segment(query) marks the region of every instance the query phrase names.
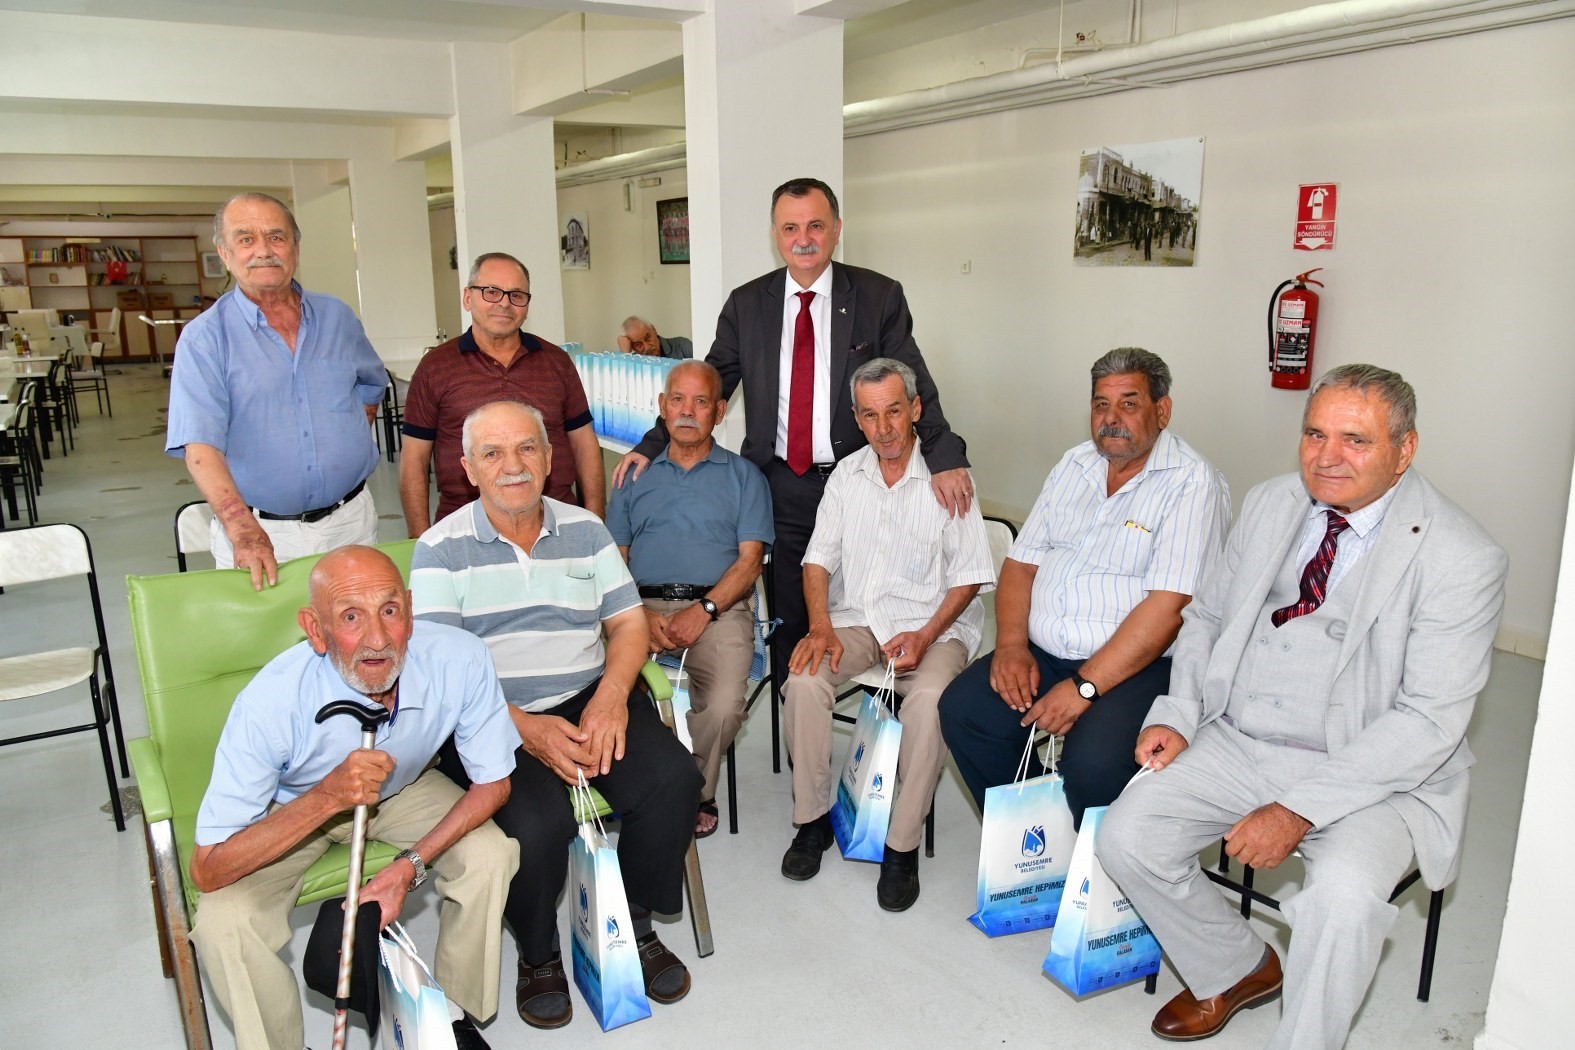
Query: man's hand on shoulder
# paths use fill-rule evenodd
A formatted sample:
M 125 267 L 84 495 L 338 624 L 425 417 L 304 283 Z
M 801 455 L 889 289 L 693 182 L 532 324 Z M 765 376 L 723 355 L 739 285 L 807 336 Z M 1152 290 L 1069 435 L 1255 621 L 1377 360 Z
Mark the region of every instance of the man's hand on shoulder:
M 636 479 L 649 464 L 650 459 L 632 450 L 623 456 L 613 471 L 613 488 L 621 488 L 626 480 L 632 481 Z
M 1188 745 L 1188 741 L 1179 733 L 1166 725 L 1153 725 L 1144 729 L 1140 734 L 1134 752 L 1134 759 L 1140 766 L 1147 765 L 1156 771 L 1171 763 Z
M 1038 698 L 1039 672 L 1037 663 L 1026 645 L 998 646 L 991 658 L 990 673 L 990 686 L 1013 710 L 1026 713 Z
M 967 468 L 953 468 L 932 475 L 931 486 L 938 503 L 953 517 L 960 517 L 968 512 L 972 504 L 974 496 L 973 480 Z
M 844 649 L 828 620 L 810 626 L 808 633 L 796 645 L 790 657 L 789 666 L 791 673 L 805 673 L 813 675 L 817 672 L 822 659 L 828 660 L 830 669 L 834 674 L 838 669 Z
M 1312 828 L 1312 823 L 1276 802 L 1259 807 L 1235 823 L 1224 835 L 1227 854 L 1246 864 L 1258 869 L 1269 869 L 1277 866 L 1289 856 Z
M 342 812 L 360 805 L 372 805 L 378 802 L 382 785 L 395 768 L 396 760 L 385 752 L 358 748 L 347 755 L 314 790 L 321 792 L 337 804 L 336 812 Z

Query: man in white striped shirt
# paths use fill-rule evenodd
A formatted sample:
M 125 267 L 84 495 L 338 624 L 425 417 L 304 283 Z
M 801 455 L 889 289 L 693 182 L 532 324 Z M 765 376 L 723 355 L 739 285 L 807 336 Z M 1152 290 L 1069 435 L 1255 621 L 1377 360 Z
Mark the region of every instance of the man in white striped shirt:
M 1051 472 L 1001 573 L 996 603 L 997 648 L 957 677 L 940 702 L 940 724 L 959 770 L 980 808 L 987 788 L 1013 780 L 1030 725 L 1066 737 L 1060 767 L 1075 823 L 1080 825 L 1084 809 L 1110 804 L 1137 769 L 1132 750 L 1153 699 L 1168 689 L 1170 670 L 1169 650 L 1181 626 L 1181 614 L 1224 541 L 1230 518 L 1229 490 L 1221 472 L 1167 428 L 1171 415 L 1170 368 L 1146 349 L 1120 348 L 1104 354 L 1092 367 L 1091 439 L 1070 449 Z
M 984 615 L 977 593 L 994 587 L 994 572 L 982 518 L 975 504 L 954 518 L 932 496 L 929 467 L 916 449 L 916 424 L 922 412 L 914 371 L 899 361 L 877 357 L 857 369 L 850 382 L 855 417 L 869 444 L 841 461 L 828 479 L 802 566 L 809 631 L 792 652 L 785 688 L 784 732 L 793 765 L 794 821 L 800 827 L 782 861 L 783 876 L 800 882 L 814 877 L 834 837 L 829 812 L 836 781 L 831 768 L 832 709 L 838 688 L 859 673 L 895 662 L 902 726 L 898 770 L 899 788 L 893 805 L 877 889 L 878 904 L 887 911 L 904 911 L 918 898 L 918 840 L 946 754 L 935 709 L 941 693 L 978 649 Z

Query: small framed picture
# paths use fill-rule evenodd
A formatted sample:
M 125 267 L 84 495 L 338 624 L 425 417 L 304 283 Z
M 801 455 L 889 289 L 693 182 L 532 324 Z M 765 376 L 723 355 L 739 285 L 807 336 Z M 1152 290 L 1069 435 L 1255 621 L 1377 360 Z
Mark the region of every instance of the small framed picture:
M 217 252 L 203 252 L 201 256 L 202 266 L 202 274 L 205 279 L 223 279 L 226 275 L 226 270 L 221 257 Z
M 663 264 L 689 264 L 690 257 L 688 204 L 687 197 L 657 201 L 656 212 L 658 225 L 659 261 Z

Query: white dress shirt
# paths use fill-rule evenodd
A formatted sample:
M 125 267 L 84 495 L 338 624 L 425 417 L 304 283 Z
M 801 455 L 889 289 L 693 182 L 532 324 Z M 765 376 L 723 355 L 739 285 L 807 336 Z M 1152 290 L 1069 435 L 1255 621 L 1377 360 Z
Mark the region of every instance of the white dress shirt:
M 950 588 L 978 584 L 982 592 L 994 589 L 995 575 L 984 524 L 976 503 L 962 517 L 952 518 L 933 496 L 930 472 L 915 443 L 904 475 L 888 489 L 874 450 L 869 445 L 843 459 L 827 481 L 803 564 L 818 564 L 831 574 L 829 608 L 833 627 L 867 626 L 882 645 L 899 633 L 921 629 L 934 616 Z M 936 641 L 959 639 L 967 648 L 970 660 L 980 644 L 984 612 L 977 596 Z
M 1350 514 L 1343 515 L 1350 526 L 1337 537 L 1337 552 L 1326 581 L 1325 595 L 1332 593 L 1335 587 L 1356 565 L 1377 540 L 1384 516 L 1398 488 L 1397 483 L 1375 501 Z M 1326 534 L 1328 521 L 1326 512 L 1335 509 L 1322 501 L 1310 500 L 1299 543 L 1297 562 L 1303 567 L 1311 560 Z
M 832 275 L 834 264 L 827 267 L 809 288 L 802 289 L 789 273 L 785 277 L 782 332 L 779 361 L 779 383 L 776 456 L 783 459 L 787 457 L 788 419 L 792 381 L 794 340 L 797 321 L 802 303 L 797 293 L 807 290 L 815 293 L 810 308 L 815 340 L 815 356 L 812 458 L 814 463 L 829 464 L 836 461 L 830 438 L 830 418 L 833 400 L 830 388 L 831 354 L 830 344 Z

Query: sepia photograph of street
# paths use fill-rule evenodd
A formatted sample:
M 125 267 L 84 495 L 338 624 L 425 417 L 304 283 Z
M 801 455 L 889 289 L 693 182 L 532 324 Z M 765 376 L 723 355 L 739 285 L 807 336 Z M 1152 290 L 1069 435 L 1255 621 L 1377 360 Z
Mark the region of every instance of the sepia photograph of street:
M 1101 146 L 1085 150 L 1080 155 L 1074 253 L 1075 264 L 1089 266 L 1193 266 L 1199 220 L 1204 141 L 1202 137 L 1132 145 Z

